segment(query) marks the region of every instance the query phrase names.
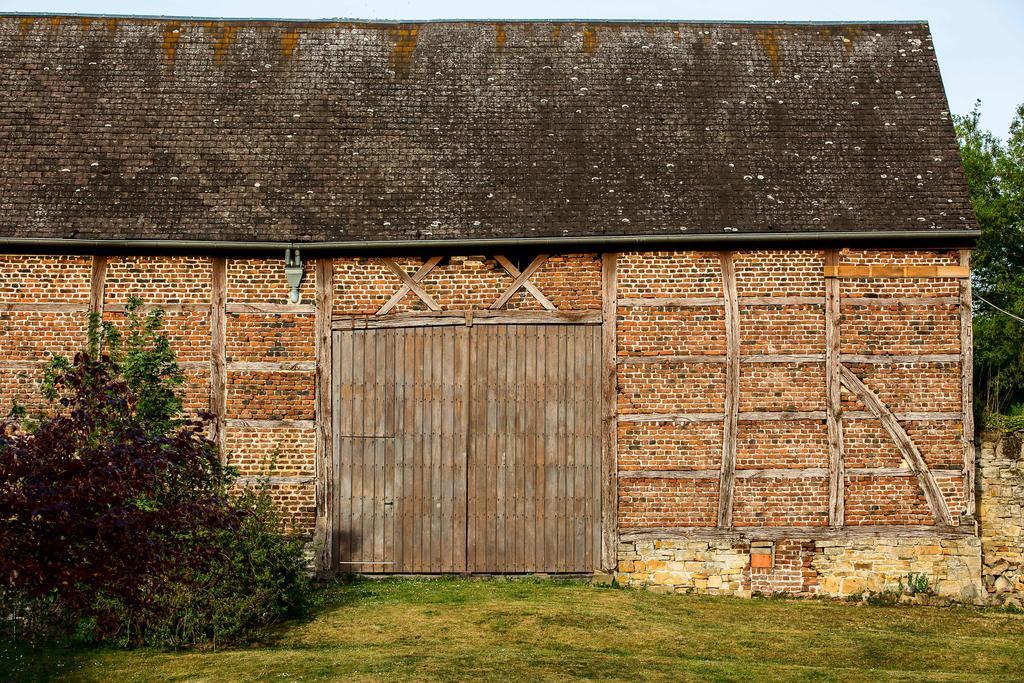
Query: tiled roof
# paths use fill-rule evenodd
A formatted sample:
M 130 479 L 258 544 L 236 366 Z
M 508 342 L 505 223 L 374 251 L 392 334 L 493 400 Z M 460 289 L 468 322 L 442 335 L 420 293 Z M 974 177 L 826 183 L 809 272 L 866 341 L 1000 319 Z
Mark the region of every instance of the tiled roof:
M 957 231 L 975 228 L 933 45 L 927 24 L 822 24 L 486 22 L 388 23 L 259 21 L 0 15 L 0 238 L 158 239 L 265 241 L 336 241 L 758 233 Z

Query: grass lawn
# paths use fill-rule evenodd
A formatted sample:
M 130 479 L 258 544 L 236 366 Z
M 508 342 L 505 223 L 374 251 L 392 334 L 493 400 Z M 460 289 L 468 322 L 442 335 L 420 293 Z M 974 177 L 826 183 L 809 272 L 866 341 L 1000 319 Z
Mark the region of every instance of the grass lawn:
M 0 680 L 147 681 L 352 680 L 555 680 L 577 678 L 612 680 L 880 680 L 1024 680 L 1024 616 L 1003 611 L 956 608 L 858 606 L 834 602 L 668 595 L 554 581 L 399 580 L 395 579 L 332 586 L 323 590 L 315 614 L 307 621 L 285 624 L 259 645 L 215 651 L 100 650 L 36 651 L 0 644 Z

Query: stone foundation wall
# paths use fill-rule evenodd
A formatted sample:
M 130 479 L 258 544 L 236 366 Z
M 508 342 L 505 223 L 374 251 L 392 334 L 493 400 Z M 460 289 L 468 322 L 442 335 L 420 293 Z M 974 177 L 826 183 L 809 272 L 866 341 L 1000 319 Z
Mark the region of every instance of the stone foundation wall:
M 624 542 L 619 545 L 617 580 L 624 585 L 671 592 L 697 592 L 747 597 L 755 593 L 769 594 L 784 592 L 792 595 L 846 597 L 899 589 L 901 578 L 906 584 L 908 574 L 925 576 L 931 589 L 941 597 L 968 603 L 981 603 L 985 597 L 981 582 L 981 541 L 973 536 L 941 537 L 936 535 L 924 537 L 857 538 L 752 542 L 734 537 L 704 540 L 649 540 Z
M 1013 604 L 1019 606 L 1024 598 L 1024 506 L 1024 450 L 1021 434 L 1000 436 L 994 435 L 984 438 L 978 456 L 978 471 L 977 483 L 980 489 L 978 510 L 983 556 L 983 582 L 989 600 L 998 604 Z

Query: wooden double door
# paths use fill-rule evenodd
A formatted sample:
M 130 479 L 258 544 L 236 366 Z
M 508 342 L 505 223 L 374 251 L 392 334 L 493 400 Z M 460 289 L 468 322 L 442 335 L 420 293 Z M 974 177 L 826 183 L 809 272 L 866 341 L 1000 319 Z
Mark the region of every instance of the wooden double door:
M 338 570 L 371 573 L 447 573 L 590 572 L 601 564 L 601 337 L 598 325 L 560 324 L 481 324 L 334 331 L 333 348 L 333 444 L 337 478 L 334 489 L 335 543 Z

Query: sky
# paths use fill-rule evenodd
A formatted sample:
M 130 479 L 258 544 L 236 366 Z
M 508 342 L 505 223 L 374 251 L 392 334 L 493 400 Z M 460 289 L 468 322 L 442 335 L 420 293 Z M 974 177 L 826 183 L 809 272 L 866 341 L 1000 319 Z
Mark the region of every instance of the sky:
M 1024 0 L 960 0 L 956 1 L 864 0 L 839 2 L 798 0 L 722 0 L 718 2 L 631 0 L 519 0 L 515 2 L 472 2 L 468 0 L 291 0 L 282 3 L 261 0 L 0 0 L 0 11 L 230 17 L 402 19 L 621 19 L 822 21 L 885 20 L 927 20 L 930 24 L 952 113 L 969 113 L 977 99 L 982 101 L 982 124 L 1004 139 L 1017 108 L 1024 100 Z

